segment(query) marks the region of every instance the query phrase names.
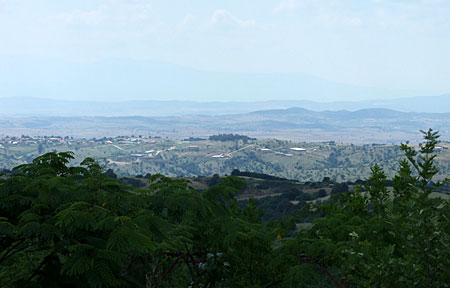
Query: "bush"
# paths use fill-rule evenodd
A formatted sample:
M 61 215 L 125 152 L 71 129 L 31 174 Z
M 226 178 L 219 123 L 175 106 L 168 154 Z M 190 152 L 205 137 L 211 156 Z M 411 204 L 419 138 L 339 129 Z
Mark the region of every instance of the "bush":
M 323 189 L 320 189 L 318 192 L 318 197 L 323 197 L 327 196 L 327 192 Z

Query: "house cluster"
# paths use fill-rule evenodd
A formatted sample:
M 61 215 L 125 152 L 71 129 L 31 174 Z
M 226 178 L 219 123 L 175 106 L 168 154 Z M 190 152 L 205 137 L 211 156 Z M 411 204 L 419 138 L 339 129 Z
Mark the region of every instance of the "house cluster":
M 14 136 L 8 136 L 0 137 L 0 149 L 3 145 L 3 147 L 7 145 L 35 145 L 39 143 L 46 144 L 52 144 L 57 145 L 66 143 L 72 140 L 68 137 L 52 136 L 44 136 L 34 137 L 22 135 L 22 136 L 18 137 Z
M 153 138 L 145 138 L 141 136 L 136 137 L 134 136 L 120 136 L 114 137 L 92 138 L 88 139 L 82 138 L 75 138 L 67 136 L 29 136 L 23 135 L 19 137 L 15 136 L 6 136 L 0 137 L 0 148 L 4 148 L 6 146 L 16 145 L 25 146 L 31 146 L 39 144 L 55 146 L 63 145 L 67 145 L 104 144 L 104 145 L 111 144 L 131 144 L 154 143 L 158 141 Z

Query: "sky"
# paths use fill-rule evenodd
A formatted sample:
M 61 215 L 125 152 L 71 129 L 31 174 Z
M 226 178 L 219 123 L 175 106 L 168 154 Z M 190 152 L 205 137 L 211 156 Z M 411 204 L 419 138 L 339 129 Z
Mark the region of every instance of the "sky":
M 256 1 L 230 0 L 153 1 L 143 0 L 0 0 L 0 61 L 11 58 L 36 59 L 48 59 L 78 63 L 90 63 L 118 59 L 122 61 L 155 61 L 180 65 L 205 71 L 251 73 L 303 73 L 339 83 L 380 88 L 420 91 L 424 96 L 450 93 L 450 0 L 260 0 Z

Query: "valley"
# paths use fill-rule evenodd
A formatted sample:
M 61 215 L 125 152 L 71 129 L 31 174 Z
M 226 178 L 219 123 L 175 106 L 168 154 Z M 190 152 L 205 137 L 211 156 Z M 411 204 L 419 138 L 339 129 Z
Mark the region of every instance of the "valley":
M 172 177 L 186 177 L 220 175 L 229 175 L 234 169 L 265 174 L 301 181 L 320 181 L 325 177 L 341 182 L 365 179 L 370 175 L 370 168 L 377 163 L 383 168 L 388 176 L 392 176 L 398 169 L 399 161 L 405 157 L 398 145 L 386 144 L 366 144 L 360 145 L 340 143 L 332 141 L 324 142 L 299 142 L 271 139 L 248 139 L 233 141 L 213 141 L 206 138 L 168 139 L 159 137 L 129 136 L 96 138 L 46 137 L 5 137 L 0 139 L 0 168 L 10 169 L 18 165 L 27 163 L 43 153 L 55 151 L 74 151 L 76 159 L 73 164 L 79 164 L 85 157 L 91 157 L 106 169 L 112 169 L 117 175 L 126 176 L 153 174 L 161 174 Z M 441 142 L 437 148 L 437 161 L 441 169 L 436 178 L 441 179 L 450 174 L 450 142 Z M 419 149 L 419 144 L 409 144 L 415 149 Z

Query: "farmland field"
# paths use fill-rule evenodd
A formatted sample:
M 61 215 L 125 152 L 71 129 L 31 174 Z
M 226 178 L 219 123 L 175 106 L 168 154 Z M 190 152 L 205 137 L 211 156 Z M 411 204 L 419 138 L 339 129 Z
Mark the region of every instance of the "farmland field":
M 269 140 L 231 141 L 224 142 L 204 140 L 196 141 L 184 141 L 169 139 L 137 137 L 121 137 L 97 139 L 72 139 L 59 137 L 29 138 L 3 138 L 0 142 L 0 168 L 10 169 L 18 165 L 29 162 L 42 153 L 53 151 L 72 151 L 76 154 L 73 164 L 80 163 L 85 157 L 91 157 L 106 168 L 111 168 L 117 174 L 121 176 L 153 174 L 159 173 L 168 176 L 207 176 L 215 174 L 224 175 L 230 174 L 235 169 L 266 174 L 303 181 L 321 181 L 325 176 L 337 181 L 353 181 L 367 178 L 370 172 L 370 167 L 377 163 L 383 168 L 389 177 L 394 174 L 404 154 L 397 145 L 368 144 L 364 145 L 345 144 L 332 142 L 299 143 L 280 140 Z M 441 170 L 437 178 L 444 178 L 444 175 L 449 175 L 450 167 L 450 143 L 439 143 L 437 161 Z M 419 145 L 413 145 L 417 150 Z

